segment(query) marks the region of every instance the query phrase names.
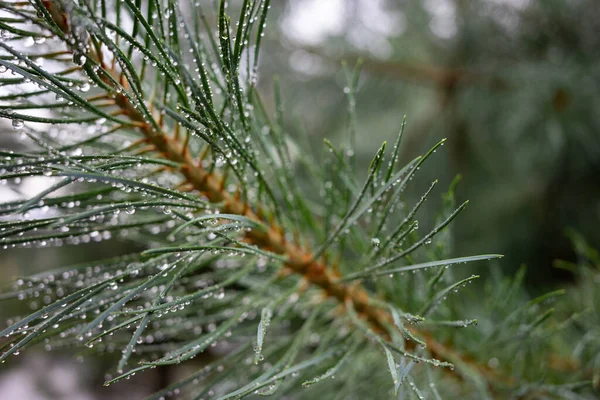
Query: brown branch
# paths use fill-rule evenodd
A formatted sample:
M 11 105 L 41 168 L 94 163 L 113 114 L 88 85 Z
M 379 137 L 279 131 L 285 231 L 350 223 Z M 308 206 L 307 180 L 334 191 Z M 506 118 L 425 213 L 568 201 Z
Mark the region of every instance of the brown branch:
M 188 151 L 184 151 L 182 144 L 165 133 L 157 130 L 147 123 L 141 113 L 133 107 L 126 96 L 122 94 L 117 94 L 114 101 L 130 119 L 141 124 L 139 130 L 160 153 L 167 158 L 180 164 L 179 171 L 195 189 L 205 194 L 212 203 L 222 203 L 222 212 L 240 215 L 268 226 L 267 231 L 252 229 L 246 233 L 249 242 L 265 249 L 281 255 L 286 255 L 288 259 L 285 266 L 296 273 L 305 277 L 308 281 L 324 290 L 327 295 L 336 298 L 342 305 L 346 299 L 350 299 L 357 311 L 365 317 L 377 331 L 384 333 L 388 330 L 384 327 L 392 319 L 388 313 L 371 305 L 368 293 L 358 285 L 349 285 L 338 283 L 337 278 L 326 266 L 318 261 L 312 261 L 312 253 L 285 240 L 282 228 L 275 222 L 270 223 L 257 215 L 248 204 L 225 190 L 222 185 L 223 178 L 215 172 L 209 172 L 201 166 L 194 162 Z
M 125 95 L 117 94 L 115 101 L 129 118 L 140 123 L 140 131 L 155 148 L 165 157 L 180 164 L 179 171 L 184 177 L 188 185 L 206 195 L 212 203 L 222 203 L 221 212 L 240 215 L 268 226 L 268 230 L 252 229 L 246 233 L 246 241 L 268 251 L 287 256 L 285 268 L 303 277 L 309 284 L 321 288 L 326 296 L 335 298 L 341 307 L 345 307 L 346 301 L 350 301 L 360 316 L 366 320 L 372 328 L 389 340 L 389 330 L 393 323 L 393 318 L 389 312 L 372 303 L 370 294 L 358 283 L 346 284 L 338 282 L 338 275 L 328 265 L 313 259 L 312 252 L 286 240 L 283 229 L 274 221 L 270 223 L 253 211 L 251 207 L 237 196 L 231 194 L 223 188 L 223 179 L 217 172 L 209 172 L 193 160 L 189 153 L 182 148 L 182 144 L 164 132 L 155 129 L 145 121 L 141 113 L 133 107 Z M 485 365 L 480 364 L 437 341 L 430 334 L 425 334 L 424 338 L 432 357 L 440 359 L 457 359 L 480 372 L 490 382 L 510 383 L 510 381 Z M 415 347 L 415 343 L 410 341 L 406 343 L 409 350 Z
M 184 187 L 188 190 L 192 188 L 206 195 L 211 202 L 222 204 L 221 212 L 239 215 L 267 226 L 267 230 L 253 229 L 245 233 L 246 241 L 268 251 L 288 257 L 283 268 L 304 277 L 306 284 L 321 288 L 326 297 L 336 298 L 342 310 L 349 301 L 360 317 L 367 321 L 371 328 L 389 340 L 393 319 L 389 311 L 373 303 L 371 296 L 359 283 L 345 284 L 338 281 L 339 275 L 334 267 L 314 259 L 311 251 L 286 240 L 284 231 L 276 221 L 267 221 L 260 211 L 260 206 L 256 206 L 256 211 L 237 195 L 233 195 L 224 189 L 222 176 L 215 172 L 206 170 L 201 164 L 194 160 L 187 149 L 186 142 L 182 144 L 177 134 L 170 135 L 162 130 L 162 124 L 159 129 L 151 125 L 135 107 L 121 90 L 116 90 L 112 97 L 121 114 L 127 116 L 144 137 L 139 143 L 146 142 L 164 157 L 179 164 L 178 170 L 184 178 Z M 425 332 L 424 337 L 432 357 L 443 359 L 458 359 L 476 369 L 491 381 L 502 381 L 493 370 L 470 359 L 437 341 Z M 128 83 L 115 68 L 115 57 L 109 68 L 96 51 L 94 46 L 90 46 L 88 57 L 102 66 L 103 70 L 100 75 L 106 85 L 116 89 L 115 81 L 121 83 L 127 91 Z M 49 9 L 63 31 L 68 32 L 70 28 L 66 14 Z M 409 351 L 416 343 L 410 341 L 406 343 Z M 44 2 L 49 3 L 51 9 L 54 2 Z

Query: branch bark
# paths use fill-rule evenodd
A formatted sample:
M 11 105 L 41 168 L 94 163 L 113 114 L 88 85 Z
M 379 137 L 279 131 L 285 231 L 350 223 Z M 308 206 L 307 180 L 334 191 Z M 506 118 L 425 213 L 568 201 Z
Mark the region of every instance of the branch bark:
M 188 184 L 208 197 L 211 202 L 222 204 L 221 212 L 240 215 L 269 227 L 267 231 L 252 229 L 246 233 L 246 240 L 259 247 L 287 257 L 286 268 L 303 277 L 311 284 L 322 289 L 325 295 L 336 299 L 343 308 L 348 300 L 360 316 L 366 320 L 372 329 L 390 339 L 389 329 L 393 329 L 393 319 L 389 311 L 375 304 L 370 293 L 358 283 L 346 284 L 339 282 L 333 268 L 318 260 L 313 260 L 313 255 L 310 250 L 286 241 L 283 229 L 274 221 L 270 222 L 261 217 L 257 211 L 237 196 L 225 190 L 223 183 L 224 178 L 214 171 L 208 171 L 190 155 L 185 142 L 180 141 L 178 135 L 171 135 L 152 126 L 119 89 L 112 93 L 106 93 L 113 99 L 121 114 L 127 116 L 145 139 L 150 144 L 164 157 L 179 164 L 178 170 Z M 428 333 L 422 334 L 432 357 L 440 359 L 455 359 L 478 370 L 490 382 L 508 382 L 494 371 L 437 341 Z M 115 68 L 115 63 L 107 64 L 101 55 L 97 53 L 94 46 L 89 46 L 87 57 L 101 65 L 100 76 L 107 86 L 117 89 L 113 82 L 121 82 L 126 90 L 129 84 Z M 59 27 L 68 35 L 70 28 L 69 22 L 66 14 L 49 10 Z M 420 76 L 435 80 L 442 81 L 448 76 L 432 70 L 413 69 L 409 68 L 404 71 L 419 71 Z M 415 342 L 407 341 L 407 350 L 414 348 Z M 53 2 L 44 2 L 47 7 L 53 7 Z

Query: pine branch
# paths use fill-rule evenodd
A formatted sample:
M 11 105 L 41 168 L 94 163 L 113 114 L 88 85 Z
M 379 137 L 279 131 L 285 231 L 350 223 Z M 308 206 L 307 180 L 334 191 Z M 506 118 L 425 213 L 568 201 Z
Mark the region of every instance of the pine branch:
M 286 256 L 285 266 L 295 273 L 304 277 L 309 283 L 322 289 L 327 296 L 335 298 L 343 305 L 348 299 L 354 307 L 371 325 L 374 329 L 390 338 L 387 332 L 392 320 L 390 313 L 373 305 L 369 293 L 360 286 L 340 283 L 338 277 L 331 273 L 332 268 L 316 260 L 311 252 L 285 240 L 285 233 L 276 221 L 267 221 L 257 215 L 249 205 L 237 196 L 232 196 L 224 187 L 225 179 L 214 171 L 206 171 L 197 160 L 193 160 L 188 148 L 178 140 L 175 134 L 170 135 L 151 126 L 124 94 L 117 93 L 114 97 L 115 104 L 121 109 L 121 114 L 128 117 L 160 155 L 178 164 L 178 169 L 188 183 L 201 193 L 205 194 L 212 203 L 220 203 L 222 213 L 243 216 L 264 226 L 268 226 L 267 230 L 252 228 L 246 234 L 247 241 L 261 248 Z M 107 86 L 111 87 L 116 81 L 121 81 L 124 89 L 128 90 L 130 86 L 116 70 L 111 70 L 102 61 L 92 47 L 91 51 L 85 56 L 98 62 L 104 70 L 111 73 L 112 79 L 102 77 Z M 433 358 L 451 352 L 431 337 L 427 337 L 427 342 L 433 351 Z M 63 15 L 57 23 L 68 23 L 68 19 Z M 238 188 L 234 191 L 238 194 L 242 191 Z
M 151 248 L 128 256 L 64 268 L 56 301 L 5 328 L 0 335 L 9 337 L 0 360 L 63 329 L 94 346 L 107 336 L 137 324 L 131 335 L 115 339 L 124 346 L 117 377 L 108 380 L 107 385 L 149 368 L 179 363 L 196 357 L 238 327 L 246 344 L 247 326 L 240 326 L 250 312 L 262 310 L 256 331 L 255 364 L 264 356 L 279 357 L 274 365 L 221 398 L 240 397 L 266 387 L 262 394 L 285 393 L 301 372 L 307 387 L 332 376 L 358 354 L 369 357 L 360 345 L 366 338 L 382 349 L 397 392 L 404 381 L 419 396 L 418 382 L 408 375 L 413 362 L 444 368 L 454 376 L 474 383 L 483 397 L 503 386 L 513 387 L 521 383 L 491 366 L 452 341 L 435 338 L 428 327 L 467 327 L 474 320 L 455 320 L 454 312 L 446 312 L 443 320 L 428 319 L 447 304 L 446 297 L 477 278 L 454 279 L 443 271 L 450 265 L 499 257 L 490 255 L 420 261 L 415 255 L 441 233 L 466 206 L 449 204 L 433 229 L 419 239 L 414 216 L 434 186 L 395 227 L 388 226 L 405 188 L 420 166 L 443 142 L 395 173 L 400 134 L 387 170 L 384 166 L 385 143 L 375 155 L 363 186 L 355 183 L 353 146 L 355 141 L 354 97 L 359 68 L 349 75 L 349 152 L 327 144 L 334 155 L 324 179 L 325 204 L 322 210 L 307 196 L 303 198 L 291 170 L 293 140 L 284 134 L 284 113 L 277 89 L 275 121 L 270 121 L 255 88 L 257 59 L 269 1 L 242 1 L 235 38 L 224 0 L 220 2 L 217 19 L 218 39 L 200 40 L 198 23 L 209 24 L 199 13 L 190 26 L 176 2 L 150 1 L 143 10 L 140 2 L 125 0 L 110 17 L 105 3 L 35 1 L 33 9 L 24 4 L 1 5 L 13 14 L 24 15 L 41 31 L 31 35 L 61 42 L 68 50 L 50 51 L 41 56 L 67 66 L 56 73 L 34 61 L 34 53 L 21 52 L 5 41 L 0 47 L 6 54 L 0 64 L 22 78 L 3 82 L 9 86 L 32 82 L 41 87 L 3 100 L 19 99 L 23 104 L 0 110 L 41 153 L 5 153 L 6 180 L 40 175 L 60 177 L 59 181 L 34 197 L 3 204 L 0 215 L 11 217 L 43 206 L 72 208 L 82 203 L 85 209 L 58 216 L 1 222 L 0 239 L 4 246 L 73 242 L 107 236 L 119 230 L 135 230 L 131 239 Z M 102 133 L 66 144 L 44 131 L 32 129 L 23 122 L 106 125 Z M 181 312 L 189 326 L 215 325 L 206 332 L 187 332 L 179 327 L 167 328 L 166 338 L 175 340 L 136 346 L 155 321 L 172 312 Z M 271 338 L 274 320 L 288 314 L 287 298 L 304 296 L 302 305 L 289 314 L 301 316 L 302 326 L 296 333 L 273 338 L 273 346 L 265 347 L 265 338 Z M 519 320 L 518 341 L 527 339 L 552 316 L 552 308 L 538 315 L 522 312 L 505 317 L 507 327 Z M 270 277 L 255 277 L 253 264 L 233 263 L 234 270 L 218 256 L 226 251 L 237 258 L 249 254 Z M 168 217 L 109 219 L 123 211 L 130 215 L 148 208 L 162 208 Z M 112 187 L 86 189 L 74 194 L 49 196 L 76 182 L 101 183 Z M 163 354 L 123 373 L 136 350 Z M 299 356 L 313 329 L 324 332 L 322 342 L 306 357 Z M 47 118 L 27 111 L 36 109 L 35 97 L 56 94 L 57 101 L 38 104 L 53 111 Z M 428 280 L 416 294 L 414 280 L 398 278 L 406 271 L 428 273 Z M 20 283 L 4 299 L 33 296 L 37 286 Z M 210 315 L 188 313 L 186 306 L 202 298 Z M 103 147 L 102 138 L 118 134 L 128 142 Z M 253 21 L 260 21 L 253 51 L 248 48 Z M 184 50 L 193 54 L 199 80 L 189 70 Z M 306 376 L 308 368 L 331 365 L 312 379 Z M 70 151 L 84 145 L 100 153 L 90 156 Z M 152 237 L 164 225 L 171 231 L 166 239 Z M 398 309 L 400 303 L 423 314 L 415 317 Z M 269 140 L 260 131 L 260 112 L 270 133 Z M 314 162 L 298 155 L 310 173 L 315 173 Z M 243 59 L 248 71 L 247 88 L 240 77 Z M 55 275 L 42 275 L 43 282 L 55 286 Z M 403 325 L 419 321 L 428 318 L 421 329 Z M 365 256 L 356 264 L 343 253 Z M 235 350 L 225 362 L 237 363 L 239 354 Z M 12 30 L 16 42 L 26 33 L 16 28 Z M 220 304 L 226 287 L 235 294 Z M 492 332 L 489 336 L 503 344 L 506 338 Z M 253 149 L 255 142 L 265 156 L 263 161 Z M 122 11 L 134 21 L 127 28 Z M 222 97 L 211 94 L 213 86 L 222 91 Z M 89 82 L 95 85 L 94 93 L 88 96 Z M 201 278 L 199 287 L 193 286 L 195 276 Z M 405 259 L 409 265 L 391 265 Z M 193 376 L 212 376 L 201 371 Z M 72 56 L 74 66 L 64 59 Z

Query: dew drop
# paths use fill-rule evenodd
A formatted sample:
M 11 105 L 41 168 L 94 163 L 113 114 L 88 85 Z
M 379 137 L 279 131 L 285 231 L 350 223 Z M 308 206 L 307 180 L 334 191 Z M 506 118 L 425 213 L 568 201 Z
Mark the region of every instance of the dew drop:
M 15 129 L 22 129 L 24 126 L 24 124 L 22 120 L 17 119 L 13 119 L 12 122 L 12 127 Z

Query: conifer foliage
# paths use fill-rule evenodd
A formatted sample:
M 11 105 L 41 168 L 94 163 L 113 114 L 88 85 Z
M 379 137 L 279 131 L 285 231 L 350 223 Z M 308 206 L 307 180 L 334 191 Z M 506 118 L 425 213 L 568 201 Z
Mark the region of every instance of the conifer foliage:
M 174 394 L 191 398 L 239 398 L 259 395 L 332 398 L 492 398 L 506 395 L 580 398 L 590 393 L 599 358 L 590 350 L 597 338 L 587 336 L 579 352 L 582 371 L 567 382 L 562 370 L 551 365 L 547 326 L 555 321 L 547 302 L 560 294 L 554 292 L 525 303 L 517 281 L 499 279 L 492 284 L 484 317 L 477 299 L 469 298 L 465 287 L 478 277 L 462 273 L 459 264 L 498 258 L 492 254 L 447 259 L 447 226 L 468 204 L 455 205 L 452 184 L 434 227 L 418 230 L 418 210 L 435 189 L 435 181 L 417 204 L 405 204 L 403 194 L 420 167 L 444 142 L 403 166 L 397 164 L 404 123 L 391 151 L 384 142 L 366 171 L 357 171 L 353 145 L 356 132 L 353 116 L 359 69 L 346 70 L 350 120 L 347 139 L 341 147 L 326 141 L 320 162 L 305 150 L 304 138 L 290 135 L 288 116 L 276 83 L 272 111 L 256 89 L 261 42 L 266 28 L 269 0 L 220 1 L 214 8 L 204 3 L 169 0 L 29 1 L 0 2 L 0 70 L 0 114 L 29 147 L 25 151 L 0 151 L 1 180 L 11 182 L 42 176 L 51 184 L 35 196 L 0 204 L 0 244 L 1 248 L 66 246 L 117 239 L 145 249 L 54 269 L 18 281 L 1 295 L 4 302 L 14 298 L 36 303 L 33 314 L 15 317 L 0 333 L 1 361 L 9 360 L 25 348 L 42 342 L 48 350 L 87 345 L 87 352 L 121 353 L 107 386 L 148 369 L 188 362 L 202 365 L 197 372 L 150 397 L 155 400 Z M 568 317 L 554 330 L 572 329 Z M 218 353 L 217 360 L 207 361 L 206 353 Z

